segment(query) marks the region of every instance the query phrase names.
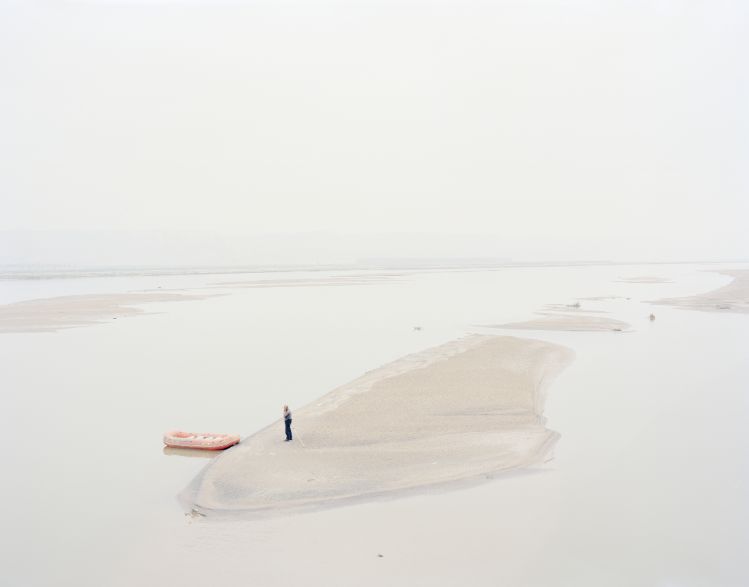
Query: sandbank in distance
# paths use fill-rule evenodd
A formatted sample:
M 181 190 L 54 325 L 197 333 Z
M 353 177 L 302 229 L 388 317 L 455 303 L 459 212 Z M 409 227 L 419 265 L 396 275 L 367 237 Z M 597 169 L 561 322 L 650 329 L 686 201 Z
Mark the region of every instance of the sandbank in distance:
M 124 293 L 118 294 L 77 295 L 21 301 L 0 306 L 0 333 L 39 332 L 53 332 L 64 329 L 104 323 L 110 320 L 131 317 L 148 313 L 145 309 L 137 307 L 141 304 L 159 302 L 192 300 L 203 299 L 211 296 L 168 293 Z
M 577 314 L 560 314 L 539 312 L 540 318 L 519 322 L 496 325 L 487 325 L 486 328 L 516 329 L 525 330 L 568 331 L 585 332 L 598 332 L 625 331 L 630 328 L 628 323 L 608 317 L 596 316 L 589 316 Z
M 661 299 L 649 303 L 667 305 L 678 308 L 702 311 L 723 312 L 749 313 L 749 270 L 735 270 L 733 271 L 720 271 L 719 273 L 733 277 L 733 281 L 725 286 L 705 293 L 691 296 Z

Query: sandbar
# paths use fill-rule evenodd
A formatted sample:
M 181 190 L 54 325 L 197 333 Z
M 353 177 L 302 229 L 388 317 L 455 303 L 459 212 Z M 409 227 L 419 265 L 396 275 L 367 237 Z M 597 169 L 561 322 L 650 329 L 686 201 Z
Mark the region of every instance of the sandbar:
M 495 325 L 490 325 L 486 327 L 494 328 L 532 330 L 565 331 L 596 332 L 613 331 L 623 331 L 629 329 L 630 325 L 625 322 L 607 317 L 578 315 L 580 314 L 563 314 L 539 313 L 542 317 L 526 321 Z
M 251 517 L 322 508 L 356 501 L 387 497 L 483 480 L 495 473 L 548 461 L 559 434 L 545 427 L 543 412 L 546 387 L 575 355 L 566 347 L 542 341 L 505 336 L 471 335 L 392 362 L 336 389 L 306 407 L 293 411 L 295 440 L 285 443 L 280 420 L 247 438 L 212 461 L 180 497 L 187 510 L 205 515 L 240 514 Z
M 202 299 L 209 296 L 204 296 L 164 293 L 124 293 L 117 294 L 77 295 L 29 300 L 0 305 L 0 333 L 19 332 L 53 332 L 64 329 L 102 323 L 112 320 L 148 313 L 137 305 L 146 303 Z
M 683 309 L 705 311 L 749 313 L 749 270 L 734 270 L 732 271 L 720 271 L 719 273 L 734 277 L 733 281 L 725 286 L 705 293 L 692 296 L 662 299 L 650 302 L 654 304 L 668 305 Z

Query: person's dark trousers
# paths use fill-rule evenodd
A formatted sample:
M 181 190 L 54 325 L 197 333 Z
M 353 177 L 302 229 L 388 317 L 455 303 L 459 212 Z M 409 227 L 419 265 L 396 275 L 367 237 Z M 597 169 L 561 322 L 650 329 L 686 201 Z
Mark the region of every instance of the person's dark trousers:
M 291 425 L 292 421 L 290 418 L 289 420 L 285 420 L 285 428 L 286 440 L 291 441 L 292 439 Z

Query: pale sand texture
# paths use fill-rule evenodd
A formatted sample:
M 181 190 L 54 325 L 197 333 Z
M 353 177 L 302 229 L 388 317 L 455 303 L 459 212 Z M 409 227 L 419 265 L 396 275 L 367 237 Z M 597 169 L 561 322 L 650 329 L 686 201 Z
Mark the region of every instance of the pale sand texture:
M 161 293 L 131 293 L 129 294 L 106 294 L 69 296 L 23 301 L 0 306 L 0 332 L 49 332 L 69 328 L 96 324 L 119 318 L 124 318 L 146 313 L 144 309 L 135 306 L 145 303 L 202 299 L 208 296 L 201 296 Z
M 533 330 L 598 332 L 607 331 L 623 331 L 629 329 L 629 324 L 625 322 L 606 317 L 562 314 L 547 314 L 539 313 L 544 317 L 528 321 L 486 326 L 492 328 L 499 328 Z
M 732 276 L 734 280 L 726 286 L 699 295 L 676 298 L 666 298 L 651 302 L 655 304 L 668 305 L 678 308 L 705 311 L 715 311 L 745 313 L 749 312 L 749 270 L 735 270 L 733 271 L 720 271 L 721 274 Z
M 573 352 L 565 347 L 541 341 L 509 337 L 473 335 L 401 359 L 373 371 L 323 396 L 320 400 L 294 412 L 294 442 L 283 443 L 283 426 L 280 421 L 248 438 L 213 461 L 181 496 L 186 506 L 201 514 L 230 511 L 259 515 L 315 508 L 355 500 L 402 493 L 486 476 L 496 472 L 546 461 L 559 434 L 545 428 L 543 388 L 572 360 Z

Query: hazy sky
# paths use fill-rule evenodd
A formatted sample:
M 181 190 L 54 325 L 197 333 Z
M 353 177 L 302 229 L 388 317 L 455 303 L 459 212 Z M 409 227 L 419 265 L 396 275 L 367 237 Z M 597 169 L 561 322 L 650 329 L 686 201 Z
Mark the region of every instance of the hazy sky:
M 408 1 L 86 1 L 0 1 L 0 230 L 209 232 L 227 238 L 279 233 L 341 233 L 359 243 L 381 233 L 428 234 L 421 254 L 445 254 L 439 235 L 466 235 L 455 254 L 595 258 L 749 257 L 749 16 L 746 1 Z M 25 251 L 10 252 L 7 234 L 2 259 L 26 260 Z M 399 253 L 394 236 L 385 255 Z M 376 245 L 354 253 L 377 255 Z M 414 254 L 404 235 L 403 254 Z

